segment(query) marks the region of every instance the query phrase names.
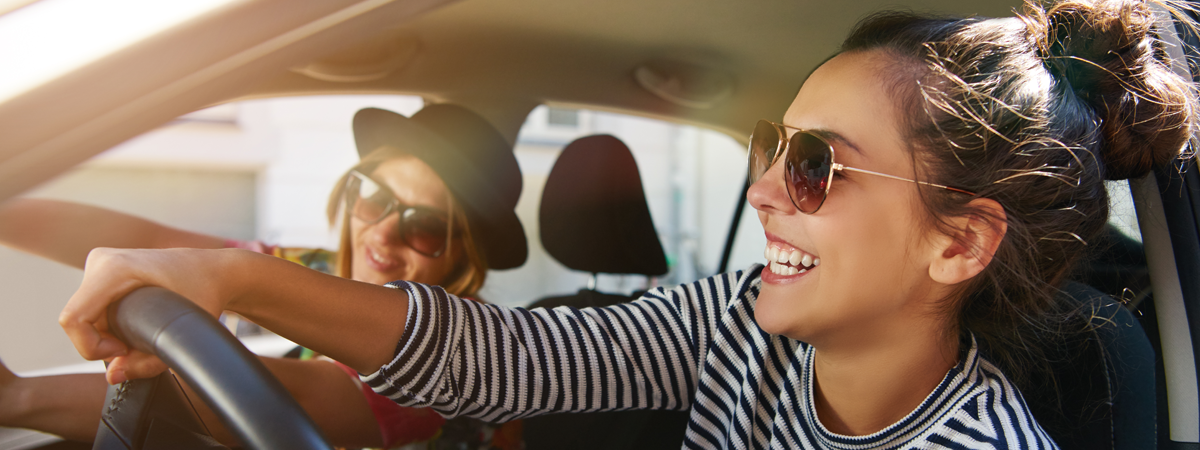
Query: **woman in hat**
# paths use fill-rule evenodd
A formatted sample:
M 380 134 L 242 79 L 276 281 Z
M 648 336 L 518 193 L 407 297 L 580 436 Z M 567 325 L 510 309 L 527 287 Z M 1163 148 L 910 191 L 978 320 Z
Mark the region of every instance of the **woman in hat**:
M 64 310 L 61 322 L 84 357 L 116 358 L 107 371 L 110 383 L 162 371 L 161 361 L 129 350 L 102 327 L 106 306 L 139 285 L 159 285 L 181 293 L 214 314 L 226 309 L 249 314 L 257 323 L 353 366 L 374 389 L 405 405 L 430 406 L 441 412 L 504 420 L 549 412 L 651 408 L 691 409 L 684 448 L 924 449 L 1057 448 L 1020 393 L 1046 363 L 1041 348 L 1059 346 L 1076 311 L 1059 296 L 1058 286 L 1106 223 L 1109 202 L 1103 180 L 1142 177 L 1156 164 L 1195 163 L 1187 146 L 1197 128 L 1197 92 L 1188 75 L 1175 73 L 1156 31 L 1158 15 L 1150 2 L 1135 0 L 1055 1 L 1045 9 L 1031 2 L 1020 17 L 958 19 L 894 13 L 871 16 L 854 29 L 840 51 L 810 74 L 778 122 L 760 121 L 750 136 L 749 202 L 756 209 L 767 239 L 766 265 L 647 293 L 640 301 L 604 308 L 525 311 L 459 300 L 439 288 L 411 282 L 393 282 L 394 289 L 317 276 L 250 253 L 201 251 L 178 252 L 105 250 L 91 253 L 83 283 Z M 191 276 L 232 272 L 268 274 L 266 283 L 261 276 L 223 279 L 221 284 L 189 285 Z M 353 298 L 352 307 L 331 320 L 330 298 Z
M 403 278 L 436 284 L 461 297 L 474 297 L 484 282 L 488 270 L 518 267 L 526 258 L 526 236 L 513 210 L 521 189 L 521 176 L 510 145 L 490 124 L 476 114 L 456 105 L 430 105 L 409 118 L 373 107 L 359 111 L 352 122 L 360 161 L 336 183 L 327 210 L 331 224 L 341 224 L 339 252 L 270 246 L 259 242 L 242 242 L 189 232 L 100 208 L 47 200 L 17 200 L 0 209 L 0 239 L 13 247 L 81 268 L 88 252 L 97 247 L 142 248 L 240 248 L 268 254 L 338 276 L 378 285 Z M 445 421 L 429 409 L 402 408 L 359 383 L 355 372 L 330 360 L 262 359 L 336 444 L 356 446 L 391 446 L 430 439 Z M 97 428 L 104 395 L 104 380 L 98 373 L 19 379 L 0 365 L 0 425 L 38 429 L 74 439 L 90 441 Z M 457 439 L 476 440 L 483 422 L 467 420 L 447 425 L 438 436 L 443 445 Z M 77 233 L 80 223 L 89 223 L 90 234 Z M 498 438 L 511 437 L 512 431 L 501 429 Z M 205 422 L 219 423 L 209 410 Z

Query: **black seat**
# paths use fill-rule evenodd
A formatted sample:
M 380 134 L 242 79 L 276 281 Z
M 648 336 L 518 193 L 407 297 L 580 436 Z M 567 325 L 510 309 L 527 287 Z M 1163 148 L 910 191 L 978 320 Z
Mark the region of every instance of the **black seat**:
M 541 241 L 548 253 L 568 268 L 593 274 L 592 285 L 573 294 L 543 298 L 530 307 L 602 307 L 633 300 L 630 295 L 599 292 L 593 288 L 596 274 L 636 274 L 657 277 L 667 272 L 666 258 L 650 215 L 637 166 L 629 149 L 617 138 L 605 134 L 577 139 L 564 149 L 553 167 L 545 185 L 539 215 Z M 622 411 L 614 412 L 547 415 L 525 419 L 523 427 L 527 450 L 556 449 L 677 449 L 681 447 L 688 417 L 686 411 Z
M 655 276 L 667 273 L 666 258 L 650 215 L 636 162 L 627 146 L 621 140 L 609 135 L 596 135 L 577 139 L 564 148 L 551 171 L 544 188 L 539 214 L 540 236 L 544 247 L 550 255 L 571 269 L 593 273 L 638 274 Z
M 1066 282 L 1061 291 L 1089 317 L 1091 328 L 1082 323 L 1068 325 L 1068 329 L 1090 329 L 1050 350 L 1048 355 L 1053 367 L 1053 375 L 1034 380 L 1033 386 L 1023 393 L 1031 411 L 1045 429 L 1063 449 L 1103 449 L 1128 450 L 1157 448 L 1157 394 L 1155 350 L 1143 327 L 1128 308 L 1108 293 L 1135 301 L 1148 297 L 1149 285 L 1140 245 L 1110 228 L 1104 240 L 1110 242 L 1100 253 L 1088 258 L 1075 277 L 1088 283 Z M 1091 286 L 1107 290 L 1102 292 Z

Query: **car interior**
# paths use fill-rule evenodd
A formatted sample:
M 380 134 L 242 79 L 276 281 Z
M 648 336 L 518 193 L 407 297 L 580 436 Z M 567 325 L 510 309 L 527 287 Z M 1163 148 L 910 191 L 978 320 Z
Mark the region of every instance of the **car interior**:
M 210 1 L 169 26 L 132 37 L 121 45 L 75 61 L 40 60 L 14 66 L 12 82 L 0 77 L 0 200 L 17 196 L 106 150 L 194 110 L 244 99 L 334 94 L 420 95 L 428 103 L 456 102 L 479 112 L 513 141 L 530 111 L 541 105 L 609 111 L 713 129 L 743 142 L 757 119 L 781 117 L 805 75 L 834 52 L 850 26 L 872 11 L 895 7 L 960 15 L 1003 16 L 1020 6 L 1021 1 L 949 0 L 822 2 L 813 1 L 617 0 L 598 2 L 547 0 L 328 0 L 314 3 L 282 0 Z M 1062 398 L 1026 392 L 1032 410 L 1063 448 L 1200 449 L 1200 383 L 1196 373 L 1200 340 L 1200 176 L 1191 160 L 1181 167 L 1160 167 L 1151 176 L 1109 186 L 1132 203 L 1113 209 L 1114 221 L 1136 224 L 1134 234 L 1114 227 L 1062 290 L 1081 308 L 1091 309 L 1094 332 L 1057 350 L 1053 357 L 1054 374 L 1042 383 Z M 588 273 L 658 275 L 668 270 L 665 257 L 625 252 L 629 242 L 658 243 L 645 203 L 637 167 L 618 138 L 599 136 L 578 140 L 564 149 L 542 198 L 541 231 L 545 248 L 568 268 Z M 0 38 L 19 25 L 49 34 L 66 32 L 53 16 L 75 0 L 22 0 L 0 4 Z M 641 427 L 649 418 L 549 418 L 544 422 L 531 421 L 527 432 L 581 435 Z M 549 306 L 583 306 L 627 300 L 627 295 L 605 295 L 588 288 L 542 301 Z M 1181 73 L 1196 56 L 1195 36 L 1163 31 Z M 608 196 L 613 210 L 564 211 L 562 199 L 578 195 Z M 149 439 L 145 423 L 134 421 L 133 438 L 116 439 L 127 448 L 182 448 Z M 573 233 L 630 215 L 629 228 L 609 227 L 584 250 Z M 599 166 L 610 179 L 585 180 L 579 167 Z M 732 219 L 726 254 L 736 233 L 742 210 L 728 204 Z M 167 396 L 163 408 L 179 407 L 179 399 Z M 540 448 L 561 448 L 550 438 Z M 113 2 L 115 10 L 136 4 Z M 157 387 L 174 382 L 160 378 Z
M 578 308 L 608 306 L 631 301 L 639 295 L 597 291 L 595 278 L 599 273 L 634 275 L 649 277 L 667 274 L 667 261 L 646 201 L 641 178 L 634 156 L 621 140 L 610 135 L 595 135 L 576 139 L 566 146 L 556 160 L 544 187 L 539 212 L 541 242 L 550 256 L 571 269 L 593 274 L 589 284 L 572 294 L 547 297 L 530 304 L 530 308 L 552 308 L 562 306 Z M 527 449 L 623 449 L 627 448 L 660 449 L 677 449 L 682 441 L 688 415 L 686 411 L 620 411 L 586 414 L 552 414 L 524 419 L 522 425 Z

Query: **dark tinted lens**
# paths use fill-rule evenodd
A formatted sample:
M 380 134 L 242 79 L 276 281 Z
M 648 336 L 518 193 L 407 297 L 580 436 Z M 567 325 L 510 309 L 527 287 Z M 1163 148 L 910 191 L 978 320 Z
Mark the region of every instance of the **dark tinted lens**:
M 394 198 L 387 190 L 383 189 L 371 179 L 352 174 L 347 186 L 347 198 L 348 206 L 352 208 L 352 213 L 359 219 L 369 223 L 374 223 L 380 220 L 389 210 L 388 205 Z
M 769 168 L 771 163 L 779 149 L 781 141 L 778 129 L 768 121 L 760 120 L 755 127 L 750 138 L 748 150 L 748 161 L 749 179 L 751 183 L 757 182 Z
M 796 132 L 790 139 L 789 150 L 785 171 L 789 193 L 796 207 L 804 213 L 813 213 L 819 208 L 825 199 L 832 166 L 832 153 L 828 144 L 816 136 L 806 132 Z
M 445 249 L 448 238 L 448 222 L 437 213 L 419 208 L 410 208 L 404 211 L 400 224 L 401 230 L 401 235 L 406 243 L 415 250 L 425 255 L 433 257 L 440 256 Z

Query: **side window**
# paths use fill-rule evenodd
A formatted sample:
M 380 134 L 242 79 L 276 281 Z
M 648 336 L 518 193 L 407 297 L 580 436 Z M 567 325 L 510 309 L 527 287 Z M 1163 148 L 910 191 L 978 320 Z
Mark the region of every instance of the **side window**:
M 349 124 L 354 112 L 366 106 L 378 106 L 410 115 L 423 106 L 420 97 L 385 96 L 311 97 L 245 101 L 194 112 L 113 148 L 26 194 L 35 197 L 62 199 L 100 206 L 155 220 L 176 227 L 235 239 L 256 239 L 289 246 L 337 248 L 324 216 L 325 202 L 337 177 L 358 160 Z M 0 314 L 0 356 L 8 367 L 19 373 L 32 375 L 48 369 L 84 363 L 57 324 L 58 314 L 83 277 L 81 271 L 0 246 L 0 284 L 5 286 L 4 314 Z
M 1142 239 L 1129 183 L 1126 179 L 1119 181 L 1107 181 L 1106 185 L 1110 198 L 1110 207 L 1109 224 L 1124 235 L 1140 243 Z
M 1137 310 L 1143 301 L 1149 298 L 1151 291 L 1149 272 L 1143 246 L 1143 240 L 1129 182 L 1124 180 L 1106 182 L 1110 200 L 1110 211 L 1107 228 L 1100 241 L 1093 244 L 1093 256 L 1081 263 L 1089 265 L 1082 281 L 1122 301 L 1131 309 Z
M 36 189 L 26 195 L 88 203 L 144 217 L 176 227 L 231 238 L 261 240 L 269 244 L 336 249 L 337 241 L 325 218 L 326 200 L 336 179 L 358 160 L 349 123 L 356 110 L 372 105 L 410 115 L 424 106 L 421 98 L 396 96 L 314 96 L 245 101 L 195 112 L 120 145 Z M 481 298 L 505 305 L 524 305 L 541 297 L 573 293 L 587 285 L 590 274 L 570 271 L 551 259 L 539 245 L 537 212 L 545 179 L 564 146 L 579 136 L 610 133 L 626 142 L 638 163 L 651 213 L 669 260 L 670 273 L 655 282 L 665 284 L 690 281 L 713 274 L 717 266 L 745 176 L 745 146 L 718 132 L 638 117 L 579 109 L 538 107 L 529 115 L 517 141 L 516 153 L 525 177 L 518 213 L 530 240 L 530 260 L 519 269 L 491 272 Z M 0 354 L 9 368 L 24 374 L 83 362 L 57 325 L 57 315 L 82 278 L 82 272 L 0 246 L 0 280 L 10 297 L 0 318 Z M 645 277 L 601 275 L 598 288 L 607 292 L 626 293 L 647 287 Z M 738 244 L 731 268 L 741 268 L 761 258 L 762 244 Z M 763 240 L 762 234 L 750 209 L 740 236 Z

